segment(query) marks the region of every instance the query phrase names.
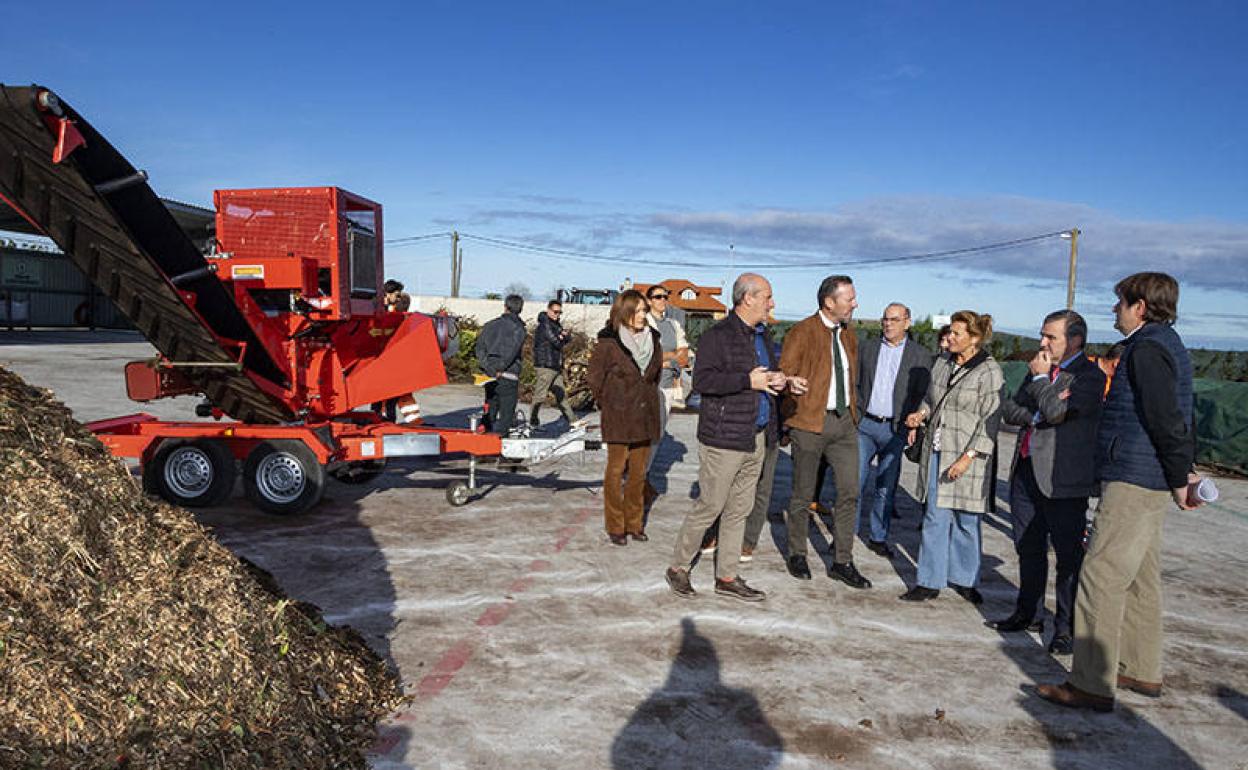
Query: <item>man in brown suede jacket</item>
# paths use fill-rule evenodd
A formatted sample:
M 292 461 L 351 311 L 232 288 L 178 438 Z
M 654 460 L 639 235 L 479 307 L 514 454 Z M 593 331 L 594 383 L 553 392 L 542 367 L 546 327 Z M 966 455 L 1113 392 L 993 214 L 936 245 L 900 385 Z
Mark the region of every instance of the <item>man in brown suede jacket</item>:
M 856 393 L 858 343 L 856 334 L 849 324 L 854 310 L 858 305 L 851 277 L 837 274 L 823 280 L 817 292 L 818 311 L 791 328 L 785 336 L 780 365 L 786 376 L 804 378 L 809 385 L 805 393 L 794 398 L 795 410 L 786 421 L 792 445 L 793 469 L 792 495 L 787 515 L 788 545 L 787 567 L 792 577 L 808 580 L 812 577 L 806 558 L 807 551 L 810 504 L 815 498 L 818 463 L 823 457 L 834 475 L 837 494 L 833 517 L 833 560 L 827 575 L 854 588 L 870 588 L 870 582 L 859 573 L 851 560 L 859 492 Z

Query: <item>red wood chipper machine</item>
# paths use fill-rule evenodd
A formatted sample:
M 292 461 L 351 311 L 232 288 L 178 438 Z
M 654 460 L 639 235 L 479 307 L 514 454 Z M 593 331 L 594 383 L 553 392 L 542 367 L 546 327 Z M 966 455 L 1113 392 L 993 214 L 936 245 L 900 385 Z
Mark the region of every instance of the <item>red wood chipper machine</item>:
M 467 458 L 468 476 L 448 485 L 447 500 L 459 506 L 473 498 L 478 461 L 503 461 L 521 467 L 598 447 L 583 422 L 553 439 L 487 434 L 473 421 L 461 428 L 384 420 L 370 405 L 414 398 L 415 391 L 447 382 L 442 357 L 454 344 L 454 321 L 446 316 L 388 312 L 383 307 L 383 218 L 381 205 L 336 187 L 224 190 L 215 192 L 215 236 L 206 254 L 187 236 L 139 172 L 70 106 L 46 88 L 0 86 L 0 202 L 16 211 L 33 232 L 49 236 L 160 352 L 158 358 L 126 365 L 128 396 L 137 401 L 202 393 L 201 421 L 163 421 L 142 413 L 96 422 L 88 426 L 115 455 L 140 460 L 145 488 L 181 506 L 208 506 L 220 503 L 232 494 L 240 467 L 245 494 L 264 511 L 281 514 L 301 513 L 319 502 L 328 474 L 353 483 L 379 474 L 387 458 L 456 455 Z

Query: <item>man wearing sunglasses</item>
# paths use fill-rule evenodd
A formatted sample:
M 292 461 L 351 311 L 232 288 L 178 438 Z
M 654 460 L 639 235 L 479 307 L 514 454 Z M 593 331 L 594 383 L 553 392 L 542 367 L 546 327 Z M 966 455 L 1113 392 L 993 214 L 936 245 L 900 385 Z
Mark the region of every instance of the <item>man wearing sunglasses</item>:
M 659 384 L 662 400 L 660 412 L 660 438 L 651 449 L 647 467 L 648 474 L 666 434 L 666 426 L 676 395 L 675 390 L 681 388 L 680 378 L 682 370 L 689 362 L 689 347 L 682 324 L 669 314 L 670 300 L 670 291 L 660 283 L 648 288 L 646 295 L 650 305 L 649 324 L 660 333 L 663 361 Z M 652 484 L 647 480 L 646 495 L 651 502 L 658 495 Z
M 566 401 L 566 390 L 563 378 L 563 349 L 572 337 L 570 333 L 561 326 L 563 307 L 559 300 L 551 300 L 543 313 L 539 314 L 534 334 L 533 359 L 535 375 L 530 418 L 530 426 L 537 429 L 540 425 L 539 411 L 544 404 L 548 392 L 553 395 L 556 405 L 570 424 L 576 421 L 576 416 Z

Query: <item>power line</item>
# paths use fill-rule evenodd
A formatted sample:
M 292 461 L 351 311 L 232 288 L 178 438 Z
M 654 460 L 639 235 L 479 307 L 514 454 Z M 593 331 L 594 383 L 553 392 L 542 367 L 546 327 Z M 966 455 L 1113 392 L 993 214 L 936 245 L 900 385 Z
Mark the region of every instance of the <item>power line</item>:
M 961 256 L 995 252 L 1058 237 L 1068 233 L 1070 229 L 1065 229 L 1036 235 L 979 245 L 936 251 L 881 257 L 839 258 L 829 255 L 825 257 L 812 256 L 809 262 L 794 263 L 790 262 L 722 263 L 708 263 L 605 255 L 557 248 L 492 237 L 460 232 L 459 238 L 522 252 L 542 254 L 575 261 L 713 270 L 729 268 L 733 270 L 764 270 L 775 271 L 825 269 L 829 259 L 837 266 L 868 267 L 904 263 L 945 260 Z M 438 237 L 449 237 L 451 233 L 445 232 L 386 241 L 387 244 L 405 244 Z
M 622 263 L 659 266 L 709 267 L 717 267 L 713 265 L 704 265 L 678 261 L 617 257 L 547 247 L 496 238 L 481 236 L 460 232 L 460 238 L 526 252 L 539 253 L 578 260 L 608 263 Z
M 447 230 L 446 232 L 433 233 L 424 235 L 405 237 L 385 240 L 384 243 L 391 246 L 404 245 L 442 237 L 448 237 L 452 234 Z

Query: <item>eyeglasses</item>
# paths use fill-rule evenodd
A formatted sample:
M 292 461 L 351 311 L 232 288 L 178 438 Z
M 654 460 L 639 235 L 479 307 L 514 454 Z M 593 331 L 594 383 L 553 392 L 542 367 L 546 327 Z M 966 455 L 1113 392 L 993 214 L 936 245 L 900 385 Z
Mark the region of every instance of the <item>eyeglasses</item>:
M 660 295 L 653 295 L 648 299 L 655 300 L 662 300 L 666 301 L 670 296 L 667 294 Z

